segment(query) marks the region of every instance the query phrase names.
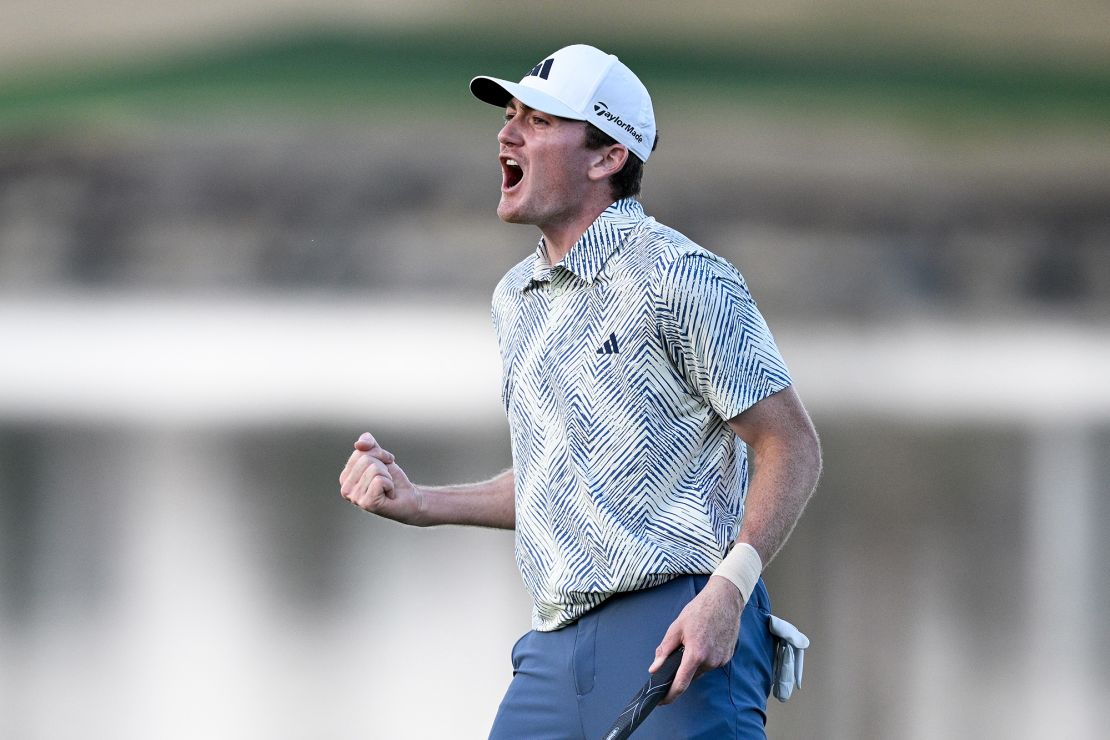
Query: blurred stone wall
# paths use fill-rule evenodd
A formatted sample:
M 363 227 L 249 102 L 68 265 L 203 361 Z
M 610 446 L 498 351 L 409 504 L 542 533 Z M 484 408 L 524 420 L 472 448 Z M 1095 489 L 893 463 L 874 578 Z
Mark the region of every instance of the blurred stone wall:
M 494 216 L 498 182 L 492 126 L 466 128 L 449 139 L 394 127 L 302 132 L 280 128 L 232 137 L 179 133 L 153 141 L 108 134 L 87 138 L 20 136 L 0 148 L 0 289 L 14 293 L 76 289 L 201 291 L 278 290 L 343 293 L 421 291 L 485 298 L 504 269 L 531 251 L 537 234 L 527 227 L 504 227 Z M 973 171 L 944 151 L 913 159 L 905 151 L 913 142 L 875 151 L 860 141 L 824 136 L 822 156 L 780 150 L 800 143 L 803 132 L 738 141 L 715 159 L 705 153 L 716 141 L 680 132 L 667 138 L 646 171 L 644 199 L 650 212 L 741 266 L 760 301 L 792 315 L 869 319 L 929 312 L 1006 316 L 1015 311 L 1062 310 L 1081 319 L 1110 317 L 1110 171 L 1076 171 L 1066 153 L 1054 167 L 1022 167 L 1009 151 Z M 832 158 L 855 158 L 859 165 L 832 171 Z M 891 158 L 889 170 L 878 169 L 884 156 Z

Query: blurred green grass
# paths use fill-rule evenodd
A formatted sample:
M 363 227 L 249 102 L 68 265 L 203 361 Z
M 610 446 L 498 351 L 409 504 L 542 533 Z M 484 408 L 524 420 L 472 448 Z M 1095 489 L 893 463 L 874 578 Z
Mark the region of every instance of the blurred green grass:
M 468 101 L 466 82 L 477 72 L 516 78 L 544 54 L 571 40 L 548 36 L 501 38 L 471 30 L 393 31 L 314 29 L 290 34 L 239 40 L 161 57 L 151 55 L 91 63 L 78 69 L 24 70 L 0 80 L 0 131 L 36 130 L 121 120 L 178 122 L 230 115 L 360 117 L 403 121 L 420 111 L 455 116 L 478 115 Z M 797 115 L 816 110 L 844 115 L 881 115 L 940 124 L 1011 121 L 1022 126 L 1069 121 L 1098 126 L 1110 120 L 1110 69 L 1055 66 L 1017 56 L 1005 59 L 972 59 L 925 48 L 855 47 L 841 43 L 799 45 L 766 39 L 724 45 L 665 42 L 645 38 L 625 40 L 613 50 L 647 81 L 656 99 L 673 99 L 689 120 L 738 107 L 786 109 Z

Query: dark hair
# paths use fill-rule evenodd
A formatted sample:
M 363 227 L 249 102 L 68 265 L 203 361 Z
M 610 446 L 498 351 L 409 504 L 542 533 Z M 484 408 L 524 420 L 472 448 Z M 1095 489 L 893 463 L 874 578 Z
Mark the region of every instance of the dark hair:
M 626 161 L 621 170 L 613 174 L 609 179 L 612 195 L 616 201 L 624 198 L 638 196 L 640 192 L 643 173 L 644 163 L 638 156 L 629 151 Z M 598 149 L 618 143 L 617 141 L 593 124 L 587 121 L 585 136 L 585 146 L 590 149 Z M 652 146 L 652 152 L 657 147 L 659 139 L 657 134 Z

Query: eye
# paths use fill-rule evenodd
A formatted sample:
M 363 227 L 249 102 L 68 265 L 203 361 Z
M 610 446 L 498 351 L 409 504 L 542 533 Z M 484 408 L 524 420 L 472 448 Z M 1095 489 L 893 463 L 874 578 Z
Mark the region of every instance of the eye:
M 533 125 L 540 126 L 545 126 L 549 125 L 549 121 L 547 119 L 540 116 L 533 116 L 532 121 Z

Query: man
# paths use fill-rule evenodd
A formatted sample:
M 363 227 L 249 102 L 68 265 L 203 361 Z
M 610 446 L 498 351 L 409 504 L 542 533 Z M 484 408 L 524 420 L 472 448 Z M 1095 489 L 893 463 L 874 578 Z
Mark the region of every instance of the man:
M 647 217 L 636 198 L 642 169 L 656 143 L 653 107 L 645 86 L 617 57 L 579 44 L 559 50 L 535 66 L 519 84 L 483 76 L 471 81 L 473 95 L 506 111 L 498 139 L 503 181 L 497 213 L 503 221 L 536 225 L 542 234 L 537 251 L 508 272 L 494 292 L 493 317 L 503 363 L 503 399 L 511 430 L 513 468 L 484 483 L 446 487 L 417 487 L 369 433 L 361 436 L 340 477 L 342 496 L 369 512 L 418 526 L 450 523 L 516 529 L 516 561 L 534 601 L 533 629 L 513 647 L 514 675 L 490 734 L 497 738 L 599 737 L 641 683 L 676 647 L 684 646 L 683 660 L 664 705 L 645 720 L 636 737 L 763 737 L 774 647 L 769 630 L 769 601 L 759 574 L 786 540 L 816 485 L 821 463 L 816 433 L 794 389 L 778 350 L 739 273 L 730 264 Z M 755 452 L 755 471 L 749 480 L 745 442 Z

